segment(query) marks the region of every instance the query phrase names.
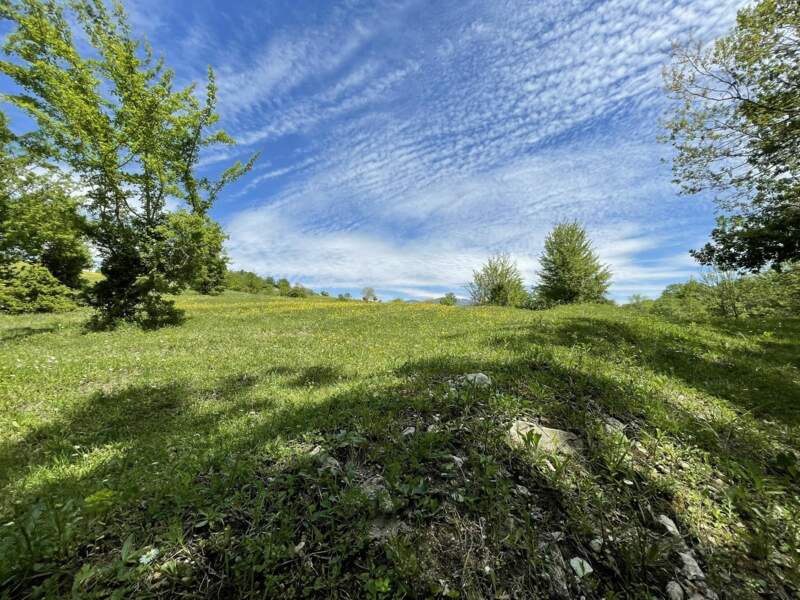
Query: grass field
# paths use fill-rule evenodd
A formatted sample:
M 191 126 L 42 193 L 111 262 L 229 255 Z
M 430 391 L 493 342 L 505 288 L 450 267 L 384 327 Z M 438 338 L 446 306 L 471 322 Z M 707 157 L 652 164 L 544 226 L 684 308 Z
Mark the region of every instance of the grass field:
M 228 292 L 219 297 L 181 296 L 188 320 L 182 326 L 146 332 L 128 326 L 109 333 L 84 330 L 88 312 L 0 318 L 0 596 L 151 597 L 524 597 L 662 597 L 670 582 L 731 598 L 792 597 L 800 584 L 800 320 L 709 324 L 672 323 L 613 306 L 575 306 L 541 312 L 514 309 L 277 299 Z M 542 452 L 534 435 L 522 447 L 508 445 L 506 431 L 517 418 L 576 433 L 583 447 L 570 457 Z M 458 376 L 476 371 L 491 377 L 491 387 L 459 384 Z M 706 585 L 679 554 L 689 552 L 704 573 Z M 681 535 L 671 536 L 657 518 L 671 518 Z M 607 427 L 608 416 L 621 421 L 625 430 Z

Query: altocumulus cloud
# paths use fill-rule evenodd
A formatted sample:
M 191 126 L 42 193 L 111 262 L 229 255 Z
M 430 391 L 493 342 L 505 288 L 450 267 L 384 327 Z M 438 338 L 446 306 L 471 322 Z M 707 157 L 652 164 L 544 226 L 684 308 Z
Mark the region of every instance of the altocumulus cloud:
M 635 292 L 655 295 L 668 282 L 684 279 L 695 270 L 686 252 L 706 237 L 714 216 L 708 200 L 678 198 L 670 182 L 668 149 L 656 143 L 658 117 L 665 107 L 660 74 L 672 40 L 711 40 L 731 26 L 741 0 L 478 1 L 433 3 L 417 1 L 293 3 L 199 3 L 189 19 L 178 19 L 178 2 L 136 1 L 136 14 L 157 13 L 148 35 L 175 62 L 182 77 L 198 77 L 205 61 L 218 70 L 223 125 L 243 143 L 237 149 L 203 157 L 211 172 L 224 160 L 263 148 L 265 160 L 215 211 L 230 233 L 229 250 L 234 267 L 289 277 L 309 285 L 344 289 L 371 285 L 388 295 L 425 297 L 461 286 L 491 252 L 510 251 L 532 283 L 544 235 L 556 221 L 576 218 L 587 224 L 602 258 L 615 272 L 613 292 L 618 299 Z

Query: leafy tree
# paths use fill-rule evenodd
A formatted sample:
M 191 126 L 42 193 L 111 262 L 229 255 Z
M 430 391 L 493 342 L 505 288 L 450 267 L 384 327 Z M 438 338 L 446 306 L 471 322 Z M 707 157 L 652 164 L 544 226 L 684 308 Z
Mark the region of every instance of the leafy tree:
M 7 265 L 19 261 L 42 264 L 63 284 L 73 288 L 81 286 L 81 272 L 91 264 L 90 255 L 84 240 L 85 221 L 78 212 L 79 200 L 71 187 L 59 180 L 60 175 L 57 170 L 35 163 L 30 156 L 21 154 L 6 124 L 6 116 L 0 113 L 0 263 Z
M 675 146 L 673 172 L 684 193 L 715 192 L 718 205 L 723 211 L 711 235 L 712 242 L 692 253 L 702 264 L 716 265 L 726 270 L 741 269 L 757 271 L 768 264 L 778 270 L 784 262 L 800 258 L 800 90 L 800 4 L 795 0 L 764 0 L 739 12 L 736 27 L 707 50 L 698 44 L 675 48 L 673 63 L 666 73 L 667 88 L 675 105 L 665 124 L 668 134 L 665 138 Z
M 277 281 L 277 286 L 280 296 L 288 296 L 291 289 L 291 285 L 287 278 L 282 278 Z
M 74 300 L 74 292 L 59 282 L 44 266 L 19 261 L 14 263 L 0 265 L 0 312 L 16 313 L 33 312 L 58 312 L 72 309 L 76 307 Z
M 262 293 L 271 294 L 275 292 L 274 280 L 271 277 L 263 278 L 252 272 L 240 270 L 238 271 L 228 271 L 225 275 L 225 287 L 232 290 L 253 293 Z
M 458 301 L 456 296 L 453 292 L 449 292 L 439 300 L 439 304 L 447 306 L 452 306 L 456 305 Z
M 512 306 L 520 306 L 525 303 L 527 296 L 521 275 L 515 262 L 506 254 L 499 254 L 490 257 L 485 265 L 479 270 L 473 272 L 473 280 L 466 287 L 474 304 L 485 305 Z
M 195 174 L 201 150 L 216 144 L 233 144 L 233 140 L 222 131 L 209 131 L 217 123 L 215 77 L 209 68 L 204 102 L 199 99 L 194 85 L 175 91 L 173 72 L 153 57 L 151 49 L 133 38 L 122 6 L 116 2 L 110 10 L 103 0 L 73 0 L 68 8 L 53 0 L 4 0 L 0 5 L 0 16 L 14 27 L 3 43 L 8 60 L 0 61 L 0 71 L 15 81 L 22 93 L 5 97 L 36 120 L 39 130 L 20 138 L 21 146 L 68 166 L 81 180 L 87 198 L 84 207 L 90 217 L 88 234 L 101 259 L 101 271 L 106 278 L 95 286 L 91 302 L 99 309 L 101 320 L 138 319 L 155 326 L 176 319 L 179 315 L 165 295 L 175 293 L 196 282 L 204 269 L 215 272 L 220 265 L 208 267 L 212 249 L 203 245 L 220 235 L 219 227 L 206 214 L 223 188 L 249 170 L 256 157 L 228 168 L 216 182 Z M 170 199 L 185 207 L 171 214 L 165 206 Z M 81 29 L 79 45 L 73 37 L 70 22 Z
M 713 318 L 794 317 L 800 314 L 800 263 L 782 265 L 781 271 L 769 270 L 755 274 L 727 272 L 712 269 L 704 273 L 701 282 L 693 279 L 685 283 L 669 285 L 658 299 L 641 308 L 665 316 L 681 320 L 701 321 Z
M 309 297 L 315 295 L 313 290 L 306 288 L 299 284 L 295 284 L 289 291 L 287 295 L 290 297 L 301 298 Z
M 378 298 L 373 287 L 365 287 L 362 291 L 362 300 L 366 302 L 377 301 Z
M 607 267 L 601 264 L 583 227 L 577 222 L 559 223 L 546 238 L 543 252 L 540 258 L 539 282 L 534 291 L 536 302 L 545 306 L 570 303 L 604 301 L 611 275 Z

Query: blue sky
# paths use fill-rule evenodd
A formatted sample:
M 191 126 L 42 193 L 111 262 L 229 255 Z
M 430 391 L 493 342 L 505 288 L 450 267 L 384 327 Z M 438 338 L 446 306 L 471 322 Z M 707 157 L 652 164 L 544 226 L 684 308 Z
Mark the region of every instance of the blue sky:
M 612 296 L 621 301 L 636 292 L 655 297 L 667 283 L 684 280 L 697 271 L 687 251 L 703 243 L 712 227 L 714 211 L 709 199 L 679 197 L 670 181 L 669 148 L 657 143 L 657 121 L 665 106 L 661 74 L 672 40 L 712 39 L 730 28 L 741 0 L 478 1 L 422 0 L 358 1 L 130 0 L 126 3 L 136 32 L 145 36 L 176 71 L 178 81 L 201 80 L 208 64 L 217 71 L 222 124 L 241 144 L 203 156 L 203 169 L 213 172 L 260 149 L 262 158 L 250 174 L 226 192 L 212 212 L 228 230 L 232 267 L 280 276 L 319 289 L 355 292 L 370 284 L 384 297 L 426 298 L 450 290 L 462 295 L 473 270 L 494 252 L 510 252 L 531 284 L 545 235 L 557 220 L 577 218 L 586 225 L 602 258 L 614 270 Z

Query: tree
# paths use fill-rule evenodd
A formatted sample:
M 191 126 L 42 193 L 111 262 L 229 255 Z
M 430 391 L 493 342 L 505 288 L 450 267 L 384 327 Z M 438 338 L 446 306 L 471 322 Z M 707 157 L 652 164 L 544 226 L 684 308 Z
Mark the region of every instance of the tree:
M 490 257 L 485 265 L 479 270 L 473 272 L 473 280 L 466 287 L 474 304 L 506 306 L 520 306 L 525 303 L 527 296 L 521 275 L 515 262 L 506 254 L 499 254 Z
M 76 307 L 74 300 L 75 292 L 62 284 L 42 265 L 19 261 L 9 264 L 0 264 L 0 312 L 16 313 L 35 312 L 56 312 L 70 310 Z
M 91 264 L 89 251 L 84 240 L 85 221 L 78 212 L 80 199 L 76 196 L 73 187 L 63 182 L 63 177 L 57 170 L 42 164 L 36 164 L 30 156 L 22 154 L 8 127 L 5 115 L 0 112 L 0 264 L 8 265 L 19 261 L 42 264 L 61 284 L 74 288 L 81 286 L 81 272 Z
M 215 74 L 209 69 L 204 101 L 199 100 L 194 84 L 176 91 L 173 87 L 174 73 L 157 60 L 148 46 L 133 39 L 123 8 L 118 2 L 109 10 L 103 0 L 73 0 L 68 9 L 54 0 L 4 0 L 0 5 L 0 16 L 14 27 L 2 47 L 9 59 L 0 62 L 0 71 L 15 81 L 22 93 L 5 97 L 35 120 L 39 130 L 20 137 L 20 143 L 30 153 L 43 155 L 69 168 L 79 178 L 85 190 L 89 237 L 100 256 L 104 280 L 95 285 L 91 300 L 105 322 L 132 318 L 156 326 L 180 316 L 166 296 L 195 283 L 209 260 L 220 260 L 206 244 L 222 232 L 206 213 L 224 187 L 251 169 L 255 155 L 245 165 L 238 162 L 223 172 L 217 182 L 195 174 L 201 150 L 214 145 L 235 143 L 224 131 L 209 131 L 217 123 Z M 70 22 L 82 29 L 80 46 L 73 38 Z M 177 201 L 182 208 L 178 212 L 167 211 L 167 200 Z
M 439 300 L 439 304 L 447 306 L 455 306 L 458 301 L 456 296 L 453 292 L 449 292 Z
M 291 289 L 291 285 L 287 278 L 282 278 L 278 280 L 277 285 L 280 296 L 288 296 Z
M 721 214 L 711 235 L 712 241 L 692 254 L 703 264 L 717 266 L 725 270 L 743 269 L 757 271 L 768 265 L 778 270 L 786 262 L 800 258 L 800 99 L 800 5 L 794 0 L 763 0 L 754 6 L 740 10 L 734 30 L 707 49 L 698 44 L 675 48 L 673 63 L 665 73 L 667 89 L 675 104 L 665 124 L 668 135 L 664 138 L 674 145 L 673 174 L 683 193 L 714 192 Z
M 537 303 L 546 306 L 570 303 L 604 301 L 611 275 L 607 267 L 601 264 L 583 227 L 578 222 L 565 222 L 557 225 L 545 240 L 544 250 L 540 258 L 539 282 L 534 291 Z
M 378 298 L 373 287 L 365 287 L 362 291 L 362 299 L 364 302 L 377 301 Z

